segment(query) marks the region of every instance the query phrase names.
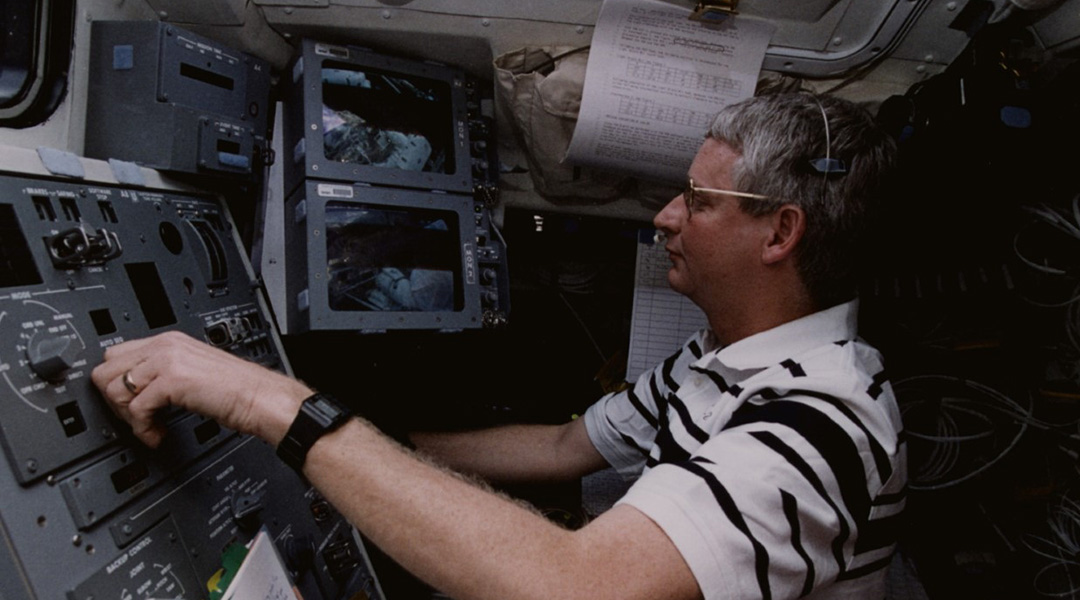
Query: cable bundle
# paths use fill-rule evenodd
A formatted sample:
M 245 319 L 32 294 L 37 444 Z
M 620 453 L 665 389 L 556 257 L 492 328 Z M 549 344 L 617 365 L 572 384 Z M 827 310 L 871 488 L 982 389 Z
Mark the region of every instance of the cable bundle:
M 1080 504 L 1068 497 L 1063 497 L 1058 505 L 1051 509 L 1047 522 L 1049 533 L 1046 537 L 1028 534 L 1025 544 L 1033 553 L 1049 561 L 1034 574 L 1033 589 L 1042 596 L 1061 598 L 1076 598 L 1080 592 Z
M 948 375 L 919 375 L 898 380 L 894 385 L 909 442 L 909 487 L 913 490 L 936 490 L 951 487 L 972 479 L 991 468 L 1014 448 L 1032 422 L 1030 401 L 1026 408 L 1001 392 L 975 381 Z
M 1013 252 L 1022 263 L 1039 275 L 1067 279 L 1065 285 L 1071 292 L 1064 299 L 1047 302 L 1028 299 L 1034 305 L 1046 308 L 1059 308 L 1074 305 L 1080 298 L 1080 285 L 1075 281 L 1080 275 L 1080 265 L 1075 260 L 1079 248 L 1064 248 L 1054 245 L 1054 241 L 1070 241 L 1080 242 L 1080 193 L 1072 199 L 1070 209 L 1067 213 L 1044 204 L 1021 207 L 1024 211 L 1032 215 L 1033 219 L 1016 231 L 1013 238 Z M 1046 227 L 1053 235 L 1047 235 Z M 1040 256 L 1034 256 L 1037 250 Z

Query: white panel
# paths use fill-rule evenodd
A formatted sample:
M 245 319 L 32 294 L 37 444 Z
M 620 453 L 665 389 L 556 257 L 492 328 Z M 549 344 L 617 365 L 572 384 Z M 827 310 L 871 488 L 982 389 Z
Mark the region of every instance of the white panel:
M 329 6 L 329 0 L 254 0 L 254 4 L 258 5 L 277 6 L 323 7 Z
M 1051 13 L 1040 20 L 1033 28 L 1047 48 L 1055 49 L 1059 47 L 1073 47 L 1080 44 L 1080 0 L 1066 0 Z
M 901 44 L 891 53 L 891 57 L 899 59 L 910 60 L 927 68 L 931 65 L 948 65 L 968 45 L 970 39 L 965 31 L 951 28 L 950 25 L 955 21 L 962 9 L 962 3 L 954 2 L 936 2 L 930 4 L 904 38 Z
M 744 0 L 738 4 L 737 10 L 741 14 L 746 14 L 768 19 L 807 23 L 814 23 L 822 19 L 824 15 L 838 5 L 850 4 L 847 0 L 804 0 L 797 2 L 769 0 Z M 889 2 L 877 2 L 877 4 L 889 5 Z
M 602 0 L 572 0 L 554 1 L 532 0 L 500 1 L 484 0 L 329 0 L 329 5 L 367 9 L 413 11 L 437 15 L 473 17 L 485 17 L 493 19 L 515 19 L 539 22 L 554 22 L 591 24 L 595 22 Z M 299 0 L 253 0 L 258 5 L 290 5 L 298 7 L 327 6 L 327 1 Z M 688 7 L 686 2 L 674 2 Z
M 450 63 L 480 74 L 490 72 L 489 57 L 527 45 L 587 45 L 603 0 L 525 0 L 514 2 L 493 2 L 489 0 L 329 0 L 329 5 L 313 7 L 309 0 L 298 0 L 283 6 L 284 0 L 253 0 L 261 6 L 272 26 L 287 34 L 317 37 L 330 41 L 371 47 L 377 50 Z M 891 50 L 923 11 L 948 4 L 929 0 L 802 0 L 795 2 L 772 0 L 744 0 L 738 6 L 739 18 L 766 18 L 778 26 L 763 68 L 793 75 L 833 77 L 853 70 Z M 946 46 L 939 53 L 947 56 L 964 45 L 953 36 L 933 39 Z M 695 3 L 691 0 L 664 0 L 688 8 Z M 478 56 L 475 49 L 486 44 L 490 50 Z
M 591 42 L 592 26 L 562 21 L 538 21 L 416 11 L 411 8 L 420 2 L 412 2 L 407 9 L 382 5 L 378 8 L 347 6 L 336 3 L 328 8 L 311 8 L 262 6 L 267 19 L 275 29 L 294 38 L 307 37 L 333 43 L 356 45 L 409 58 L 435 61 L 460 67 L 476 75 L 491 77 L 491 60 L 495 55 L 527 45 L 587 45 Z
M 178 24 L 189 23 L 223 25 L 240 25 L 244 23 L 245 0 L 201 0 L 194 2 L 187 0 L 145 0 L 158 13 L 159 19 Z

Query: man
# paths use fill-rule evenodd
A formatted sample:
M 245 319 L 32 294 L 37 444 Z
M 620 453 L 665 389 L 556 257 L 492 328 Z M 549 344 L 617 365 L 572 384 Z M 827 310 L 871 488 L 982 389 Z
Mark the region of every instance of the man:
M 857 338 L 853 241 L 894 154 L 890 141 L 861 109 L 837 99 L 786 93 L 756 98 L 722 110 L 689 170 L 687 187 L 654 218 L 671 256 L 670 284 L 705 310 L 710 326 L 628 391 L 603 397 L 583 418 L 561 426 L 513 426 L 459 434 L 415 434 L 417 447 L 456 469 L 507 482 L 571 479 L 610 466 L 637 480 L 623 500 L 580 530 L 567 531 L 517 504 L 414 456 L 357 418 L 315 439 L 301 462 L 304 475 L 365 535 L 417 576 L 456 599 L 569 598 L 881 598 L 893 540 L 891 525 L 902 508 L 905 474 L 899 415 L 877 353 Z M 161 442 L 162 429 L 152 416 L 171 403 L 212 417 L 227 426 L 292 448 L 291 428 L 311 388 L 175 333 L 113 346 L 92 376 L 115 410 L 150 446 Z

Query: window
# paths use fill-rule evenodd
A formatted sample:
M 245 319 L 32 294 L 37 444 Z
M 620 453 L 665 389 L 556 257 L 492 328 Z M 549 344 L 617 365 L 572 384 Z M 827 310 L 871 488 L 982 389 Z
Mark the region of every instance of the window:
M 49 117 L 65 96 L 72 47 L 75 0 L 0 0 L 0 25 L 3 29 L 0 39 L 0 126 L 21 127 L 36 125 Z

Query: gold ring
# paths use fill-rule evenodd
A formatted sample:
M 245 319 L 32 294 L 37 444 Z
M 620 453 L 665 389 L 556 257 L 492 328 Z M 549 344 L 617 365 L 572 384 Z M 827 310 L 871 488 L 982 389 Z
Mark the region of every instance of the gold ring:
M 131 370 L 126 370 L 122 377 L 122 382 L 126 389 L 134 395 L 138 395 L 138 390 L 137 386 L 134 382 L 131 377 Z

